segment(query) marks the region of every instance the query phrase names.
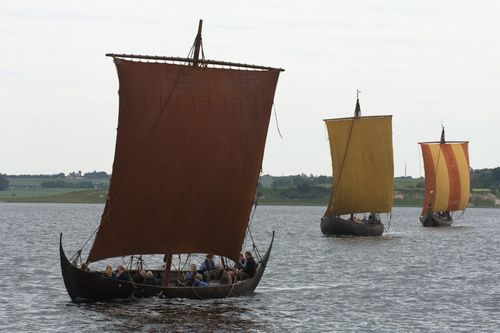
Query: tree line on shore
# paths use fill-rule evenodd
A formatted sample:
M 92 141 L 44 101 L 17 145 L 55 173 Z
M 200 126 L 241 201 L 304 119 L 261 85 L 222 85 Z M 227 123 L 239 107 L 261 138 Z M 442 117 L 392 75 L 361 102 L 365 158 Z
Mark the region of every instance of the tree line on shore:
M 276 176 L 264 175 L 260 177 L 257 192 L 257 197 L 273 197 L 290 200 L 327 200 L 330 194 L 332 184 L 333 180 L 331 176 L 319 176 L 300 174 L 301 175 L 281 176 Z M 109 184 L 110 175 L 103 171 L 95 171 L 84 173 L 80 171 L 67 174 L 61 173 L 46 175 L 8 175 L 0 173 L 0 190 L 5 190 L 9 188 L 10 180 L 14 181 L 21 178 L 34 178 L 42 180 L 38 186 L 45 188 L 107 188 Z M 500 167 L 488 169 L 479 169 L 471 170 L 471 189 L 486 189 L 496 193 L 500 192 Z M 396 177 L 396 189 L 423 189 L 424 185 L 424 178 L 400 177 Z
M 73 188 L 77 189 L 102 188 L 107 188 L 109 184 L 110 175 L 103 171 L 94 171 L 92 172 L 83 173 L 80 171 L 71 172 L 66 175 L 65 173 L 47 174 L 38 174 L 30 175 L 26 174 L 14 175 L 9 175 L 0 173 L 0 191 L 9 189 L 9 187 L 30 187 L 53 188 Z M 24 180 L 20 185 L 19 180 Z M 27 186 L 26 181 L 29 181 Z
M 318 176 L 301 174 L 301 175 L 275 177 L 268 175 L 261 176 L 257 192 L 257 198 L 267 199 L 272 198 L 278 200 L 282 199 L 289 200 L 313 200 L 326 202 L 330 196 L 333 179 L 329 176 Z M 500 167 L 489 169 L 479 169 L 471 170 L 471 190 L 485 189 L 495 194 L 500 194 Z M 425 181 L 423 177 L 415 178 L 409 177 L 395 177 L 395 190 L 405 192 L 423 192 Z M 419 201 L 420 199 L 416 197 L 411 201 Z
M 7 176 L 7 175 L 0 173 L 0 190 L 5 190 L 9 188 L 9 180 Z

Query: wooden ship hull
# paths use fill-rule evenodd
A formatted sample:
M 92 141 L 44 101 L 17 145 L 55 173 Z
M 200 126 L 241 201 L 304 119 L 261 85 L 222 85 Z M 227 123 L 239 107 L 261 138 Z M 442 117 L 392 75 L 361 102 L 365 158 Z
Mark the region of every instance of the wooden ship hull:
M 428 214 L 423 215 L 420 217 L 420 221 L 424 227 L 438 227 L 449 226 L 453 223 L 453 219 L 450 217 L 451 218 L 440 217 L 435 215 L 435 214 L 430 213 Z
M 264 273 L 271 252 L 274 239 L 274 231 L 273 233 L 271 243 L 258 265 L 254 276 L 245 280 L 230 284 L 222 284 L 210 285 L 207 287 L 196 287 L 176 286 L 178 278 L 185 272 L 180 272 L 170 271 L 169 286 L 165 287 L 157 285 L 148 285 L 119 280 L 106 277 L 103 272 L 95 272 L 82 270 L 70 262 L 66 256 L 62 244 L 62 233 L 60 237 L 60 259 L 63 279 L 68 293 L 73 302 L 85 302 L 104 301 L 150 297 L 177 298 L 200 299 L 211 299 L 244 296 L 253 293 L 260 281 Z M 153 271 L 154 275 L 161 281 L 162 271 Z
M 333 216 L 323 216 L 320 225 L 322 233 L 327 236 L 381 236 L 384 231 L 384 225 L 380 223 L 381 224 L 371 224 L 359 222 L 354 221 L 350 219 L 343 219 L 339 217 Z

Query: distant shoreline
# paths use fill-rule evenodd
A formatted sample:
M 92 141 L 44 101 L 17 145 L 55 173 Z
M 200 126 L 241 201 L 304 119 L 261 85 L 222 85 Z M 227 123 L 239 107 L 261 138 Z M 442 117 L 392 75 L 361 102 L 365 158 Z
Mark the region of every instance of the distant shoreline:
M 23 203 L 92 203 L 102 204 L 106 201 L 110 179 L 109 174 L 93 171 L 95 172 L 83 174 L 79 173 L 48 175 L 28 175 L 8 176 L 9 183 L 7 188 L 0 190 L 0 202 Z M 256 193 L 258 205 L 271 206 L 311 206 L 326 207 L 330 199 L 332 178 L 328 176 L 309 176 L 303 175 L 277 177 L 266 175 L 260 177 Z M 398 177 L 394 179 L 393 207 L 422 207 L 424 192 L 424 178 Z M 472 186 L 469 203 L 469 208 L 496 208 L 500 207 L 500 192 L 494 188 L 488 188 L 486 184 L 476 181 L 476 187 Z M 492 175 L 493 171 L 489 172 L 483 171 L 484 175 Z
M 62 204 L 105 204 L 105 199 L 101 197 L 102 193 L 96 194 L 91 190 L 86 190 L 82 191 L 78 191 L 66 192 L 68 193 L 50 196 L 28 197 L 0 197 L 0 203 L 29 203 Z M 301 207 L 326 207 L 328 203 L 324 203 L 301 201 L 280 201 L 273 202 L 259 201 L 257 206 L 278 206 Z M 406 205 L 402 204 L 396 204 L 392 206 L 395 207 L 421 208 L 421 205 L 410 204 Z M 467 208 L 500 208 L 500 206 L 471 206 Z

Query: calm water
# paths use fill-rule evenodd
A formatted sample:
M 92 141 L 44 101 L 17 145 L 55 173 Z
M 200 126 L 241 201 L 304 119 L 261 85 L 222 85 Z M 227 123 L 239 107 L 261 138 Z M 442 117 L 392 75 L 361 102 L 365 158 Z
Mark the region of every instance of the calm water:
M 268 268 L 255 294 L 249 297 L 212 301 L 170 300 L 152 299 L 112 303 L 74 304 L 69 301 L 60 273 L 58 251 L 58 234 L 63 231 L 66 250 L 70 254 L 79 247 L 95 228 L 103 205 L 41 204 L 0 204 L 0 224 L 3 235 L 0 239 L 2 273 L 0 277 L 0 331 L 45 331 L 78 332 L 113 331 L 134 332 L 193 331 L 369 331 L 384 332 L 407 331 L 415 332 L 500 331 L 500 271 L 498 234 L 500 221 L 500 211 L 491 209 L 470 209 L 453 227 L 440 229 L 422 228 L 417 218 L 419 210 L 414 208 L 398 208 L 394 210 L 390 232 L 383 238 L 327 238 L 322 236 L 319 227 L 319 218 L 323 212 L 322 207 L 259 207 L 252 225 L 257 243 L 263 252 L 266 248 L 273 229 L 277 231 L 276 241 Z

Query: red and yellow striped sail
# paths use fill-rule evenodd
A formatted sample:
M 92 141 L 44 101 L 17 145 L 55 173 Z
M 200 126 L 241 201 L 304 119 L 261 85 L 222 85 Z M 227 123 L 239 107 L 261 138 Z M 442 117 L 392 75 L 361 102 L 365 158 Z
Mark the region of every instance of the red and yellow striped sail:
M 434 142 L 432 143 L 420 143 L 423 155 L 425 174 L 425 192 L 422 213 L 445 211 L 452 211 L 463 210 L 467 207 L 469 198 L 470 188 L 469 158 L 468 151 L 468 142 L 450 142 L 444 143 Z

